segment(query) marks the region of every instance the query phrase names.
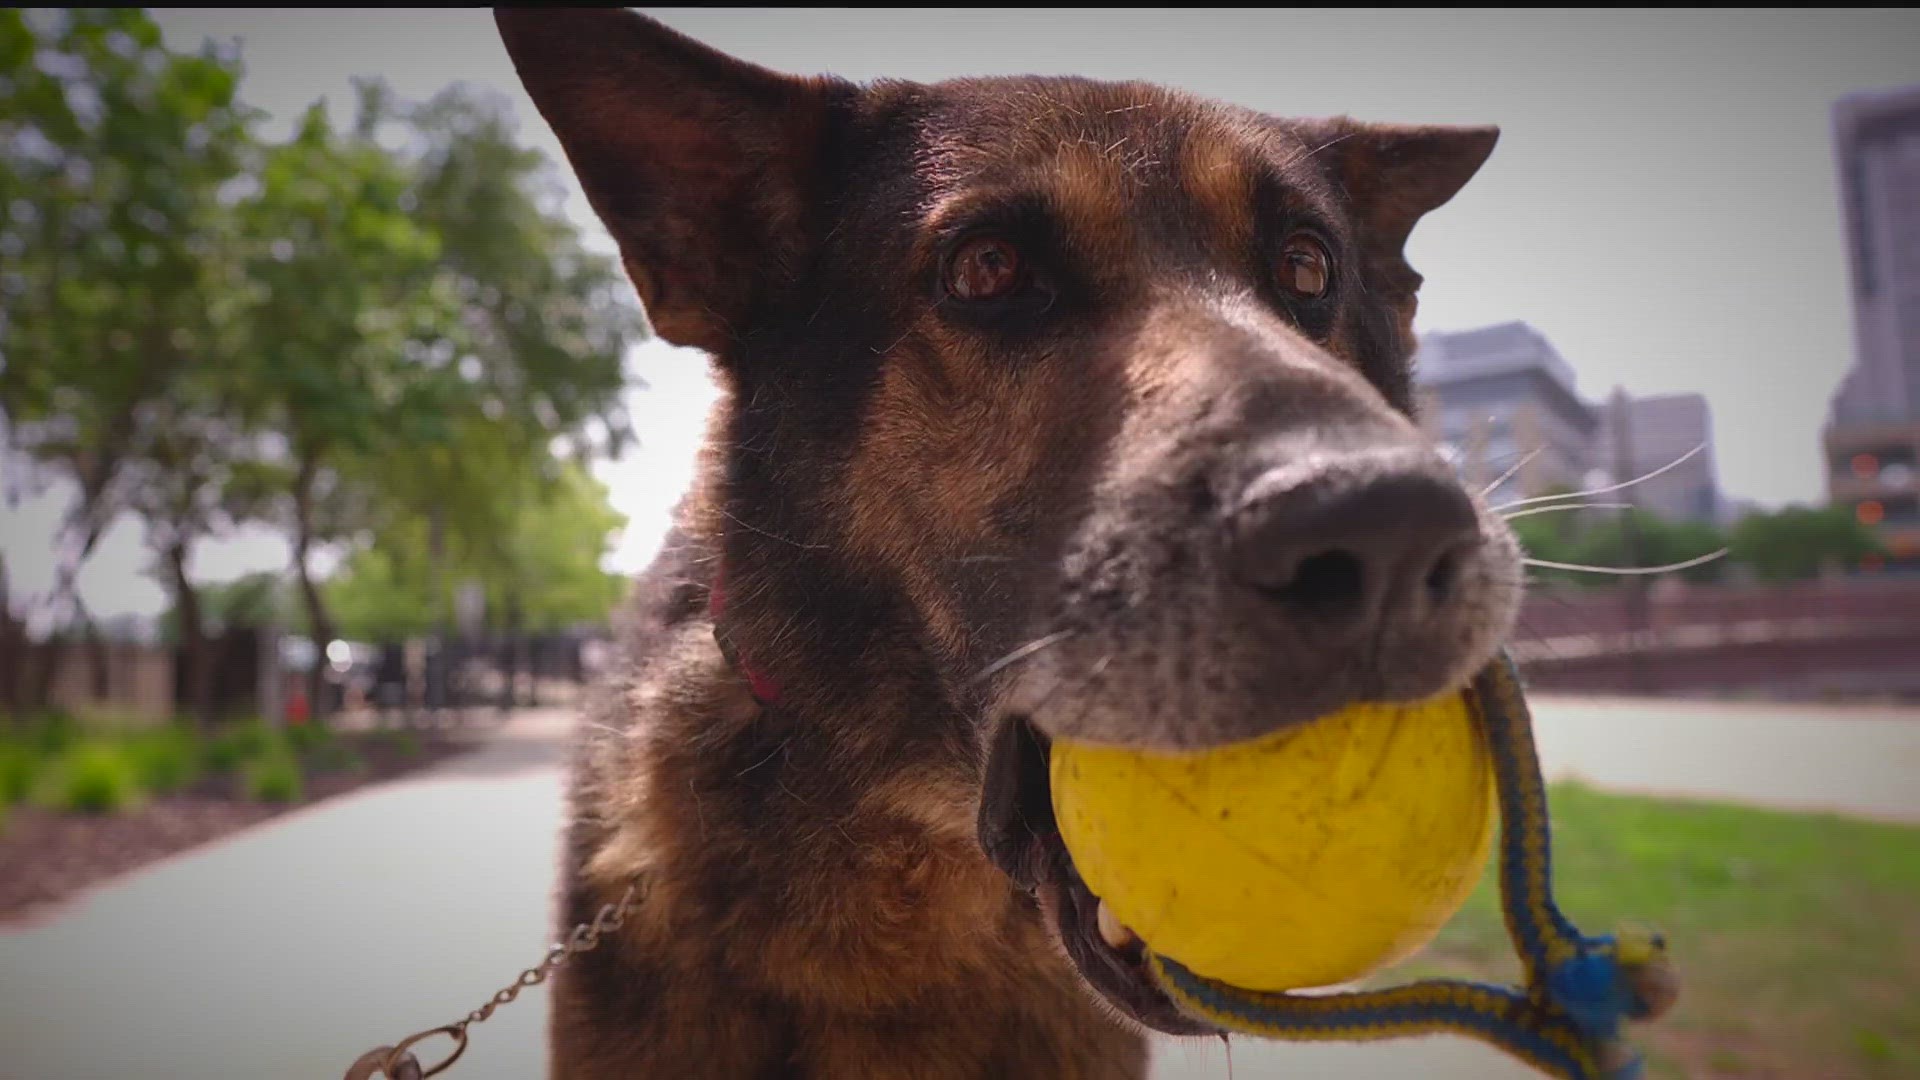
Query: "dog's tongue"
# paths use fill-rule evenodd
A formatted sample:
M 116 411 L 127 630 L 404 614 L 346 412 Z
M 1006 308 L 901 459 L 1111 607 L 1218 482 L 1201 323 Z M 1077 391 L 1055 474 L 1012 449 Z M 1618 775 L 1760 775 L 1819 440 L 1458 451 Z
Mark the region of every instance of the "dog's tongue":
M 1097 927 L 1102 940 L 1112 949 L 1123 952 L 1139 944 L 1140 940 L 1135 933 L 1121 922 L 1105 901 L 1100 900 L 1097 911 Z

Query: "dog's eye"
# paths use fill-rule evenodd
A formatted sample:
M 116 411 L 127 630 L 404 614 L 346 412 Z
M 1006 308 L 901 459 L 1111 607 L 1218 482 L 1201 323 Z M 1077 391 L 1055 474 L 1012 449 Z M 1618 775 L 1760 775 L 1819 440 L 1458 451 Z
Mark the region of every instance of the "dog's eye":
M 1275 272 L 1277 283 L 1282 290 L 1296 297 L 1309 300 L 1322 298 L 1326 293 L 1332 281 L 1331 258 L 1326 249 L 1318 240 L 1306 233 L 1297 233 L 1287 239 L 1283 246 Z
M 955 251 L 948 264 L 945 277 L 946 290 L 957 299 L 972 301 L 991 300 L 1009 296 L 1021 286 L 1024 278 L 1024 270 L 1018 250 L 1011 243 L 998 238 L 985 237 L 967 241 Z

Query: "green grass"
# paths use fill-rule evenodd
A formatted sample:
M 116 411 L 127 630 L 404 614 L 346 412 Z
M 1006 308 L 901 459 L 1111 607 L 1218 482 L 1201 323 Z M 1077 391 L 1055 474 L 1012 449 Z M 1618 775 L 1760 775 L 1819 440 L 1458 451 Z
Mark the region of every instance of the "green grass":
M 1798 1076 L 1884 1078 L 1920 1076 L 1920 829 L 1725 805 L 1610 795 L 1565 783 L 1552 790 L 1556 895 L 1567 914 L 1591 934 L 1637 920 L 1665 930 L 1684 984 L 1680 1004 L 1670 1016 L 1634 1031 L 1658 1076 Z M 1376 981 L 1444 974 L 1511 980 L 1519 974 L 1499 911 L 1491 869 L 1469 902 L 1426 953 Z

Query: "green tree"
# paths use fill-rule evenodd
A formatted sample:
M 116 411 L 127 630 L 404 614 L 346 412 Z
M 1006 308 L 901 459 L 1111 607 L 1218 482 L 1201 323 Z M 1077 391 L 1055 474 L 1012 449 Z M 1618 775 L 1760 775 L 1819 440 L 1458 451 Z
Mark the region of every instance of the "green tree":
M 213 722 L 213 661 L 209 638 L 216 630 L 207 620 L 200 586 L 189 577 L 188 566 L 194 544 L 230 521 L 226 500 L 227 482 L 248 435 L 224 408 L 215 390 L 232 369 L 210 362 L 182 378 L 165 402 L 157 402 L 138 455 L 129 462 L 125 505 L 143 519 L 158 574 L 172 595 L 174 638 L 181 651 L 185 696 L 189 714 L 202 725 Z
M 1826 567 L 1855 565 L 1866 556 L 1882 551 L 1877 535 L 1861 524 L 1846 507 L 1810 508 L 1793 505 L 1775 512 L 1750 514 L 1735 524 L 1730 539 L 1733 557 L 1751 568 L 1763 581 L 1776 582 L 1813 578 Z
M 279 573 L 259 572 L 216 584 L 197 585 L 200 613 L 207 636 L 213 637 L 241 628 L 262 627 L 270 623 L 296 627 L 301 612 L 297 599 L 290 594 Z M 176 644 L 180 639 L 180 614 L 177 605 L 159 616 L 157 628 L 160 641 Z
M 608 504 L 606 488 L 580 465 L 567 464 L 552 483 L 528 486 L 503 532 L 484 538 L 451 540 L 437 555 L 432 549 L 429 523 L 419 518 L 400 518 L 372 545 L 354 553 L 327 585 L 328 600 L 344 633 L 360 640 L 389 640 L 444 631 L 453 624 L 452 591 L 439 582 L 475 581 L 484 589 L 488 628 L 505 631 L 546 632 L 577 624 L 605 621 L 625 590 L 627 580 L 602 568 L 602 563 L 625 519 Z
M 1652 567 L 1673 565 L 1706 556 L 1727 546 L 1726 537 L 1718 527 L 1708 523 L 1667 520 L 1644 510 L 1617 512 L 1588 510 L 1532 515 L 1512 521 L 1512 527 L 1529 557 L 1545 561 L 1589 567 Z M 1626 579 L 1622 575 L 1539 567 L 1530 570 L 1533 581 L 1589 589 L 1616 588 Z M 1725 572 L 1721 559 L 1675 572 L 1684 579 L 1699 582 L 1716 580 Z M 1637 530 L 1637 551 L 1630 546 L 1621 514 L 1630 514 L 1633 527 Z
M 180 411 L 169 407 L 188 373 L 217 370 L 233 299 L 221 283 L 229 220 L 221 194 L 245 167 L 253 115 L 235 100 L 239 61 L 211 44 L 192 56 L 166 50 L 152 21 L 136 9 L 27 11 L 0 10 L 0 311 L 0 405 L 14 449 L 75 486 L 79 495 L 59 531 L 51 609 L 67 612 L 89 640 L 96 636 L 74 588 L 76 577 L 109 525 L 128 505 L 128 472 L 160 449 Z M 52 665 L 42 665 L 37 697 L 53 676 Z
M 427 447 L 404 474 L 412 489 L 396 493 L 403 504 L 428 517 L 430 549 L 444 553 L 452 536 L 472 550 L 493 542 L 496 563 L 512 558 L 507 543 L 517 511 L 513 477 L 530 468 L 534 486 L 562 481 L 552 448 L 559 439 L 577 461 L 594 452 L 617 452 L 632 436 L 621 402 L 623 353 L 642 328 L 625 279 L 612 259 L 586 251 L 577 230 L 560 210 L 558 186 L 543 155 L 518 145 L 510 116 L 499 101 L 456 85 L 418 105 L 399 102 L 380 81 L 362 81 L 358 128 L 365 138 L 378 138 L 383 129 L 399 129 L 415 172 L 416 214 L 444 238 L 441 267 L 460 306 L 459 333 L 432 344 L 457 353 L 473 408 L 458 417 L 456 441 Z M 431 586 L 449 595 L 453 579 L 440 577 Z
M 379 463 L 421 441 L 445 438 L 440 414 L 452 376 L 408 351 L 455 310 L 435 281 L 440 239 L 410 218 L 407 170 L 385 150 L 336 133 L 321 104 L 308 109 L 291 138 L 264 151 L 255 190 L 238 208 L 244 236 L 250 335 L 244 408 L 279 437 L 240 468 L 233 487 L 235 503 L 288 531 L 308 625 L 322 647 L 334 632 L 311 562 L 318 546 L 371 527 L 365 517 L 378 502 Z M 308 699 L 320 701 L 317 666 Z
M 493 583 L 502 610 L 539 620 L 580 575 L 514 584 L 509 573 L 539 574 L 556 563 L 520 530 L 527 508 L 575 498 L 580 481 L 560 455 L 617 450 L 631 435 L 621 404 L 623 354 L 643 327 L 614 261 L 589 252 L 558 208 L 549 162 L 518 144 L 502 107 L 457 87 L 419 106 L 399 102 L 379 83 L 362 83 L 354 123 L 339 131 L 316 105 L 283 143 L 262 146 L 253 136 L 254 114 L 236 100 L 239 59 L 210 45 L 194 56 L 170 52 L 140 11 L 5 12 L 0 10 L 0 406 L 11 446 L 80 492 L 62 532 L 53 607 L 70 610 L 84 637 L 97 637 L 73 587 L 77 573 L 116 514 L 131 511 L 145 519 L 158 573 L 174 594 L 174 629 L 188 657 L 190 694 L 203 700 L 205 637 L 219 624 L 186 571 L 196 541 L 240 518 L 275 522 L 288 533 L 308 629 L 324 646 L 334 622 L 314 567 L 320 548 L 399 544 L 396 560 L 424 551 L 425 611 L 443 611 L 454 580 L 440 569 L 461 563 Z M 18 619 L 0 619 L 0 649 L 18 649 Z
M 452 544 L 476 550 L 492 544 L 500 561 L 526 485 L 559 482 L 553 444 L 562 437 L 578 449 L 617 449 L 630 434 L 620 403 L 623 355 L 643 325 L 613 262 L 585 251 L 573 226 L 541 195 L 548 165 L 539 154 L 517 146 L 503 113 L 456 87 L 423 106 L 399 104 L 379 82 L 362 82 L 353 130 L 335 133 L 316 108 L 291 144 L 271 154 L 252 211 L 266 244 L 253 274 L 262 287 L 258 384 L 262 411 L 286 437 L 286 454 L 257 466 L 247 486 L 282 497 L 259 500 L 293 537 L 294 564 L 314 636 L 323 642 L 334 634 L 334 619 L 309 561 L 318 545 L 411 542 L 425 532 L 423 576 L 433 597 L 449 597 L 453 582 L 441 574 Z M 405 150 L 384 150 L 383 135 L 398 132 Z

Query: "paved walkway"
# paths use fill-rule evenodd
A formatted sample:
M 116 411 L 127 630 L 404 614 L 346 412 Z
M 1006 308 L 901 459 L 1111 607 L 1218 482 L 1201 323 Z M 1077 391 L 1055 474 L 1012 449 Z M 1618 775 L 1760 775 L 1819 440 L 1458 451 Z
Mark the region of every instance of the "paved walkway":
M 517 717 L 489 746 L 432 772 L 334 800 L 140 873 L 81 899 L 42 926 L 0 936 L 0 1080 L 299 1080 L 336 1077 L 361 1050 L 465 1013 L 542 954 L 560 814 L 562 714 Z M 1577 771 L 1608 786 L 1765 800 L 1920 822 L 1920 713 L 1845 712 L 1807 708 L 1545 699 L 1539 703 L 1539 740 L 1549 772 Z M 1231 1052 L 1236 1080 L 1310 1077 L 1517 1080 L 1531 1075 L 1495 1052 L 1465 1041 L 1442 1039 L 1379 1046 L 1284 1046 L 1237 1039 Z M 544 991 L 532 991 L 474 1031 L 474 1044 L 451 1080 L 541 1077 Z M 1159 1077 L 1222 1080 L 1229 1073 L 1217 1041 L 1163 1045 Z
M 1762 703 L 1541 696 L 1535 702 L 1537 741 L 1544 771 L 1555 777 L 1575 775 L 1612 790 L 1660 794 L 1694 795 L 1802 810 L 1824 810 L 1897 822 L 1920 823 L 1920 708 L 1827 706 L 1814 703 Z

